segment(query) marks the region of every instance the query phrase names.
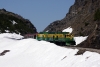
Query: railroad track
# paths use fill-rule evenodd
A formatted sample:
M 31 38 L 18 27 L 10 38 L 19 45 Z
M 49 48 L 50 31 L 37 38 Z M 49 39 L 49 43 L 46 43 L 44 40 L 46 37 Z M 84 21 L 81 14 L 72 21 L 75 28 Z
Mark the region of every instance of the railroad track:
M 63 46 L 61 47 L 68 48 L 75 49 L 79 49 L 79 51 L 83 51 L 83 52 L 87 51 L 99 53 L 100 55 L 100 49 L 87 48 L 78 47 L 74 46 Z

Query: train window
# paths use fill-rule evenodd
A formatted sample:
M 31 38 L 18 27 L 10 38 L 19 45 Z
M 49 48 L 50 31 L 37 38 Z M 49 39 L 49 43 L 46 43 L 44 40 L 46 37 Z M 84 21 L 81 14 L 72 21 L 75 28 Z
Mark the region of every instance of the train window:
M 66 39 L 66 34 L 65 37 Z
M 56 38 L 58 41 L 58 36 Z
M 69 34 L 67 34 L 66 37 L 70 38 L 72 36 Z
M 54 35 L 53 38 L 54 40 Z

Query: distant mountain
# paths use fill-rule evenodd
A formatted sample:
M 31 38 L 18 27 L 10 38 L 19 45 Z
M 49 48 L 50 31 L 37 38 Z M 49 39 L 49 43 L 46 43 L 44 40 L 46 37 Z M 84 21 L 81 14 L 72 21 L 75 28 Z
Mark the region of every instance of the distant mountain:
M 7 33 L 5 32 L 14 33 L 20 34 L 19 33 L 22 35 L 30 33 L 36 33 L 37 31 L 33 24 L 27 19 L 25 19 L 19 15 L 12 12 L 7 11 L 4 9 L 0 9 L 0 33 Z
M 80 45 L 78 46 L 87 47 L 96 48 L 100 48 L 100 0 L 75 0 L 75 3 L 70 7 L 69 11 L 66 15 L 62 20 L 58 20 L 53 22 L 44 29 L 44 31 L 53 32 L 58 32 L 63 30 L 69 27 L 72 27 L 73 29 L 72 35 L 73 34 L 76 36 L 88 36 L 87 40 L 83 43 Z

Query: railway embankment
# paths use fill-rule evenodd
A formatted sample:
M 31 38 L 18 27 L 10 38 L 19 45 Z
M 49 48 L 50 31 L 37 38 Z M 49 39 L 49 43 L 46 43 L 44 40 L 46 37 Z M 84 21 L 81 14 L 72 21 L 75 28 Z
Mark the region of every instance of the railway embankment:
M 78 49 L 79 50 L 76 55 L 78 55 L 82 54 L 86 51 L 95 52 L 100 54 L 100 49 L 88 48 L 79 47 L 73 46 L 61 46 L 65 48 Z

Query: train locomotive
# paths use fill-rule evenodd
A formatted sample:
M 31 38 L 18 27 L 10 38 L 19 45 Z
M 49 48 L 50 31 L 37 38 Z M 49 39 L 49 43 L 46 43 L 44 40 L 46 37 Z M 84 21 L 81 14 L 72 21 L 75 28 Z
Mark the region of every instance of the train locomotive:
M 67 32 L 41 32 L 33 34 L 28 34 L 23 37 L 26 38 L 33 38 L 39 40 L 37 41 L 45 40 L 43 41 L 48 41 L 52 43 L 54 43 L 58 45 L 63 46 L 68 45 L 66 46 L 71 45 L 75 45 L 76 43 L 74 39 L 74 37 L 71 33 Z
M 54 43 L 61 46 L 70 45 L 75 45 L 76 43 L 74 39 L 74 37 L 71 33 L 67 32 L 41 32 L 36 35 L 36 39 L 40 41 L 41 40 L 50 41 L 48 42 Z

